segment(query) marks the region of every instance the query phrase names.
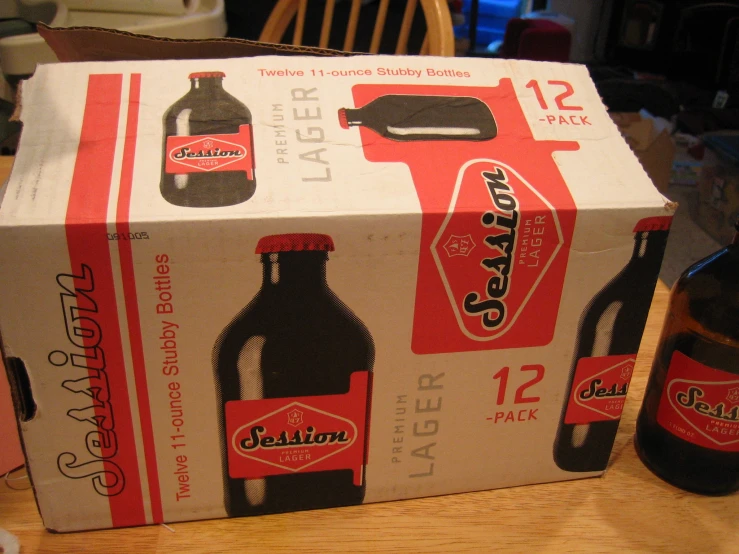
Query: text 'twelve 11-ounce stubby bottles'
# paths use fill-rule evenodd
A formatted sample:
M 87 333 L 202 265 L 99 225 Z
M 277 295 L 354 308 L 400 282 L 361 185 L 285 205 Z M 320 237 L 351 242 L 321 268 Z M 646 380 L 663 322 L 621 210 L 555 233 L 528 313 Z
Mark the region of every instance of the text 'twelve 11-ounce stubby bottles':
M 221 333 L 214 347 L 213 359 L 220 413 L 225 505 L 229 516 L 291 511 L 362 503 L 365 491 L 364 473 L 370 414 L 371 379 L 375 353 L 373 340 L 367 328 L 326 284 L 326 261 L 334 246 L 330 236 L 317 234 L 289 234 L 263 237 L 256 249 L 262 260 L 262 287 L 254 298 Z
M 251 198 L 256 188 L 251 113 L 245 105 L 223 89 L 222 82 L 225 76 L 223 72 L 202 72 L 190 74 L 191 87 L 189 92 L 172 105 L 164 115 L 164 128 L 162 174 L 160 188 L 162 196 L 169 202 L 175 205 L 188 207 L 221 207 L 239 204 Z
M 672 288 L 666 317 L 636 427 L 636 449 L 645 465 L 666 481 L 688 491 L 706 494 L 726 494 L 739 490 L 739 226 L 733 243 L 687 269 Z
M 488 106 L 478 98 L 450 96 L 400 95 L 395 94 L 380 96 L 363 107 L 355 109 L 343 108 L 338 112 L 340 125 L 346 129 L 352 126 L 363 126 L 372 130 L 385 138 L 397 141 L 481 141 L 494 139 L 497 134 L 497 125 L 493 114 Z
M 631 258 L 625 267 L 591 300 L 580 320 L 575 355 L 572 364 L 567 396 L 554 446 L 554 460 L 561 469 L 576 472 L 599 471 L 606 469 L 615 438 L 655 287 L 668 235 L 670 217 L 656 217 L 640 221 L 635 228 L 634 245 Z

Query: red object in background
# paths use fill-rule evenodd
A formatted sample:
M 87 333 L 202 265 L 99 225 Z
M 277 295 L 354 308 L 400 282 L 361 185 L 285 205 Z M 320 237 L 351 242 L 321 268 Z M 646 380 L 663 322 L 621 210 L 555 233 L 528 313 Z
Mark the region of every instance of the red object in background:
M 527 60 L 569 62 L 571 42 L 571 35 L 568 29 L 557 23 L 548 20 L 513 18 L 507 24 L 503 42 L 500 49 L 500 55 L 505 58 L 523 59 Z
M 22 465 L 24 460 L 21 448 L 9 386 L 4 368 L 0 363 L 0 474 L 4 474 Z

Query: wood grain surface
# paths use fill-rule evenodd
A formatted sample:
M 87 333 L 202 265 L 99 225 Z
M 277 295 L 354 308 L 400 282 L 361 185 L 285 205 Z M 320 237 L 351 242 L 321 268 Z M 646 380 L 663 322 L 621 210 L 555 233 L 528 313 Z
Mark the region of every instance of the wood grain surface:
M 30 490 L 11 490 L 29 486 L 25 480 L 0 483 L 0 526 L 19 538 L 22 552 L 159 552 L 385 552 L 713 552 L 739 552 L 738 495 L 716 498 L 696 496 L 669 486 L 651 474 L 638 460 L 632 443 L 636 418 L 667 305 L 668 291 L 663 283 L 658 284 L 629 394 L 608 472 L 605 477 L 447 496 L 269 516 L 191 522 L 157 526 L 55 535 L 44 530 Z

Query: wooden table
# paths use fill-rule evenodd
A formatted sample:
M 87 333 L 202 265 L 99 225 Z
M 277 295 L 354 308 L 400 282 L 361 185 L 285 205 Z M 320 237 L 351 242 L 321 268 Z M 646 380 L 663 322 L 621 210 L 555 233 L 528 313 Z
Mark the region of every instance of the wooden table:
M 253 552 L 356 552 L 377 551 L 400 552 L 547 552 L 556 551 L 579 552 L 739 552 L 738 495 L 718 498 L 701 497 L 675 489 L 652 475 L 638 460 L 632 442 L 636 418 L 668 300 L 668 289 L 660 282 L 656 291 L 631 388 L 607 474 L 599 478 L 431 498 L 260 517 L 192 522 L 160 526 L 66 534 L 51 534 L 44 530 L 30 490 L 17 491 L 0 482 L 0 526 L 18 537 L 23 552 Z M 28 487 L 27 481 L 11 481 L 13 487 Z M 0 172 L 9 165 L 0 159 Z

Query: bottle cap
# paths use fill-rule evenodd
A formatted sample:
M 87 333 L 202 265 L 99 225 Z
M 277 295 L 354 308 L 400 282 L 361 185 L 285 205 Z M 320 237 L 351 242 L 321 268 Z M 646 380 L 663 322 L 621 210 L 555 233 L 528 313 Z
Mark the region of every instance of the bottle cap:
M 225 78 L 225 73 L 217 71 L 212 72 L 198 72 L 189 74 L 189 79 L 212 78 Z
M 645 218 L 636 223 L 633 233 L 657 231 L 668 231 L 670 228 L 672 220 L 672 216 L 656 216 Z
M 339 125 L 344 129 L 349 129 L 349 125 L 347 119 L 346 113 L 346 109 L 341 107 L 338 111 Z
M 259 241 L 256 248 L 256 253 L 260 254 L 282 252 L 314 251 L 334 251 L 335 247 L 332 239 L 329 235 L 312 233 L 296 233 L 292 234 L 273 235 L 262 237 Z

